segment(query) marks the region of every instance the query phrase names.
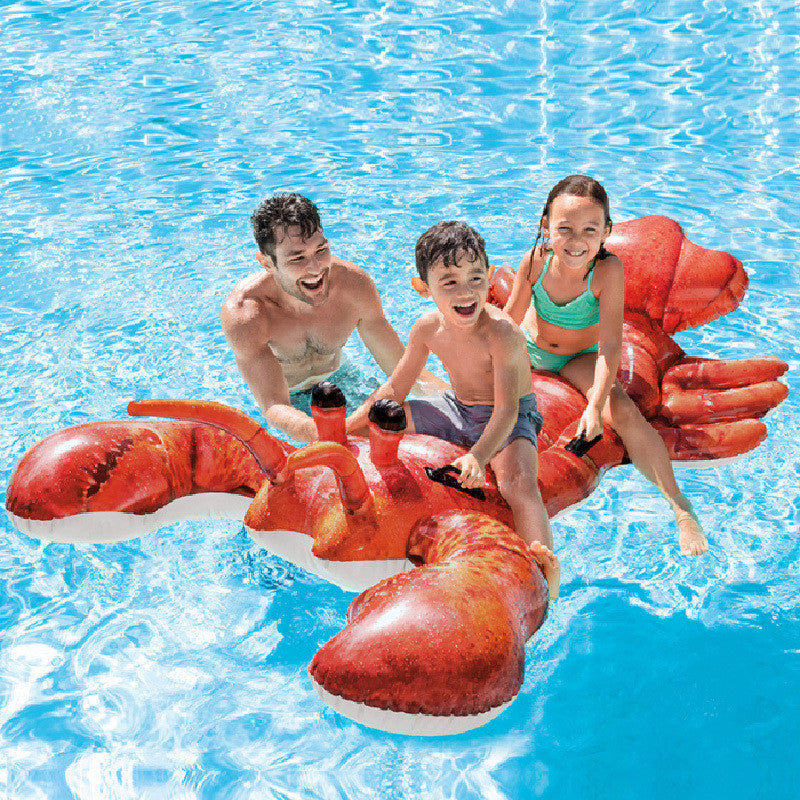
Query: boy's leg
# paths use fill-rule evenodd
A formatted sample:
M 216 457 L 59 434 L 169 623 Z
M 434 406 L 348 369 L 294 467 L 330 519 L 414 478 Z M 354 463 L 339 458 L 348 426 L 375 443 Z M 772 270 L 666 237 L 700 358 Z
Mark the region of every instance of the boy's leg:
M 490 464 L 497 480 L 499 491 L 513 511 L 515 530 L 529 546 L 532 556 L 540 566 L 548 583 L 551 601 L 557 598 L 560 575 L 560 565 L 553 551 L 553 540 L 549 518 L 543 503 L 538 485 L 538 451 L 530 440 L 521 437 L 515 439 L 495 455 Z

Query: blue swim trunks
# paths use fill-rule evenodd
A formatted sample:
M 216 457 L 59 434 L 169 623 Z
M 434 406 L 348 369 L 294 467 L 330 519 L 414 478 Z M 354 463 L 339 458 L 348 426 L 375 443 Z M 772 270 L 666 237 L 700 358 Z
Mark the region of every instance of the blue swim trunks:
M 490 418 L 494 407 L 490 405 L 465 405 L 458 400 L 452 391 L 448 391 L 443 394 L 424 398 L 413 398 L 408 400 L 414 427 L 417 433 L 431 435 L 468 448 L 472 446 L 478 441 Z M 541 414 L 537 411 L 535 395 L 532 393 L 520 398 L 518 417 L 510 435 L 499 450 L 504 448 L 517 438 L 527 438 L 536 446 L 543 419 Z

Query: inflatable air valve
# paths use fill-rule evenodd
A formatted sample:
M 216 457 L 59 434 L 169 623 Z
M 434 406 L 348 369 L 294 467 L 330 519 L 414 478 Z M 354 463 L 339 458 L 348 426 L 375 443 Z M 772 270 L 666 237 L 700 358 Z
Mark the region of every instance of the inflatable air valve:
M 319 440 L 345 444 L 347 439 L 345 426 L 346 414 L 346 400 L 344 395 L 337 385 L 328 381 L 315 384 L 312 390 L 311 412 L 317 428 Z
M 382 399 L 373 404 L 369 414 L 369 435 L 371 459 L 376 466 L 388 466 L 398 462 L 398 447 L 407 426 L 405 411 L 401 405 L 392 400 Z

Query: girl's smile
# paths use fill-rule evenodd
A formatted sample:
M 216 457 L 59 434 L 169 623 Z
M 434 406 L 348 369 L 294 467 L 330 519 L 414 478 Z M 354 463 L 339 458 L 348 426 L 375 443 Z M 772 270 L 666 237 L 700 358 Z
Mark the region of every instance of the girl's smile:
M 553 200 L 549 216 L 543 219 L 543 232 L 550 238 L 555 257 L 558 263 L 568 268 L 585 269 L 596 255 L 610 231 L 610 226 L 606 221 L 603 207 L 594 198 L 569 195 L 560 195 Z

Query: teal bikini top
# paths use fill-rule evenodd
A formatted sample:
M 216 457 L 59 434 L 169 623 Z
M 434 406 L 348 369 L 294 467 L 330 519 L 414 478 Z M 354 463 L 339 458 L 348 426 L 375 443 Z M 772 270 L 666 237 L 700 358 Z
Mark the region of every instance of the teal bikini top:
M 553 252 L 551 251 L 544 265 L 540 275 L 533 287 L 532 293 L 533 305 L 538 315 L 547 322 L 560 327 L 571 329 L 580 329 L 599 324 L 599 302 L 592 292 L 591 287 L 596 257 L 592 263 L 588 277 L 586 290 L 580 295 L 568 303 L 561 305 L 554 303 L 542 285 L 542 281 L 548 270 L 553 257 Z

